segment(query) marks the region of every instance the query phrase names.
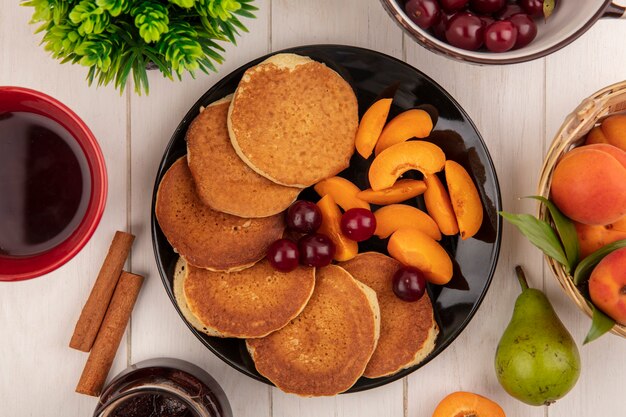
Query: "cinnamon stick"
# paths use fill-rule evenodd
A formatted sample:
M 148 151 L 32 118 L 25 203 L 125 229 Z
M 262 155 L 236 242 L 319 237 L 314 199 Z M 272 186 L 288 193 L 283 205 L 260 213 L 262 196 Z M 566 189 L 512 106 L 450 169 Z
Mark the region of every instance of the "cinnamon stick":
M 128 256 L 135 237 L 131 234 L 125 232 L 117 231 L 114 237 L 106 257 L 86 303 L 83 308 L 70 342 L 69 346 L 80 351 L 89 352 L 93 344 L 106 312 L 126 260 Z
M 99 396 L 106 380 L 130 317 L 144 278 L 141 276 L 123 271 L 121 275 L 107 311 L 92 348 L 75 392 L 93 396 Z

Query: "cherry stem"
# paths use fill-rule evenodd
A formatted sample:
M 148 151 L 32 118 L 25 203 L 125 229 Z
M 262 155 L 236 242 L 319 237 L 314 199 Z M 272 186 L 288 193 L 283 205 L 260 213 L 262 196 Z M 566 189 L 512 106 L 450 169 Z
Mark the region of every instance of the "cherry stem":
M 516 275 L 522 289 L 522 291 L 529 289 L 528 283 L 523 269 L 522 267 L 518 265 L 515 268 Z

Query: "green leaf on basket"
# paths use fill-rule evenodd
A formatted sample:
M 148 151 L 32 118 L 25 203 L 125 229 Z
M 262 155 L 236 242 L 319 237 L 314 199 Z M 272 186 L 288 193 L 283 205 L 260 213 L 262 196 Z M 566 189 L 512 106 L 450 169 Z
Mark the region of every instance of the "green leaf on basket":
M 591 273 L 595 267 L 605 256 L 618 249 L 626 247 L 626 239 L 624 240 L 620 240 L 604 246 L 598 250 L 589 255 L 580 262 L 576 268 L 573 276 L 574 284 L 579 285 L 584 283 L 588 280 Z
M 577 233 L 573 222 L 562 213 L 556 206 L 556 205 L 547 199 L 541 196 L 530 196 L 526 198 L 531 198 L 540 201 L 548 207 L 552 219 L 555 225 L 567 258 L 570 271 L 573 271 L 576 267 L 579 260 L 579 246 Z
M 533 216 L 528 214 L 514 214 L 501 211 L 499 214 L 506 220 L 516 226 L 522 234 L 528 238 L 531 243 L 543 251 L 547 255 L 563 265 L 569 271 L 569 264 L 563 248 L 559 239 L 556 233 L 548 223 Z
M 543 3 L 543 10 L 544 20 L 548 21 L 547 20 L 552 14 L 554 10 L 555 6 L 555 0 L 544 0 Z
M 592 317 L 592 324 L 590 329 L 583 343 L 586 344 L 595 340 L 611 330 L 615 324 L 615 321 L 602 312 L 596 307 L 590 303 L 590 308 L 591 306 L 593 314 Z

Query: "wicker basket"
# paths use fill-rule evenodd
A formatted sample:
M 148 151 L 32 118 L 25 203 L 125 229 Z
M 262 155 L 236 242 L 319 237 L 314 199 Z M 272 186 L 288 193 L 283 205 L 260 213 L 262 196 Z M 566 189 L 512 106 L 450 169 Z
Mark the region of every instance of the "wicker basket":
M 548 198 L 553 172 L 557 162 L 561 156 L 572 148 L 581 144 L 585 139 L 585 135 L 598 123 L 611 114 L 622 112 L 626 111 L 626 81 L 612 85 L 599 91 L 585 100 L 567 117 L 556 136 L 547 154 L 541 173 L 538 188 L 538 194 Z M 570 298 L 591 318 L 592 312 L 586 301 L 574 284 L 571 276 L 565 272 L 563 266 L 551 258 L 546 257 L 547 263 L 563 289 Z M 617 324 L 613 327 L 612 332 L 626 338 L 626 326 Z M 548 212 L 544 204 L 539 204 L 539 218 L 546 220 Z

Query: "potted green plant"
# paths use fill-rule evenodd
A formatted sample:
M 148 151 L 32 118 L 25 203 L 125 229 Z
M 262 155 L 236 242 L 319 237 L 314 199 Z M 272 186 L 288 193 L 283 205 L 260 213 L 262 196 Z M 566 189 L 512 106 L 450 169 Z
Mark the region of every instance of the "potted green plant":
M 31 23 L 40 23 L 36 32 L 44 32 L 42 43 L 52 56 L 62 62 L 78 63 L 89 68 L 87 79 L 90 85 L 95 82 L 99 85 L 113 84 L 122 92 L 131 73 L 136 93 L 149 92 L 146 69 L 157 68 L 167 79 L 180 78 L 186 70 L 193 76 L 198 69 L 206 73 L 217 70 L 215 65 L 223 62 L 223 48 L 218 42 L 230 42 L 235 44 L 239 31 L 248 32 L 240 18 L 255 18 L 253 0 L 29 0 L 21 4 L 35 8 Z

